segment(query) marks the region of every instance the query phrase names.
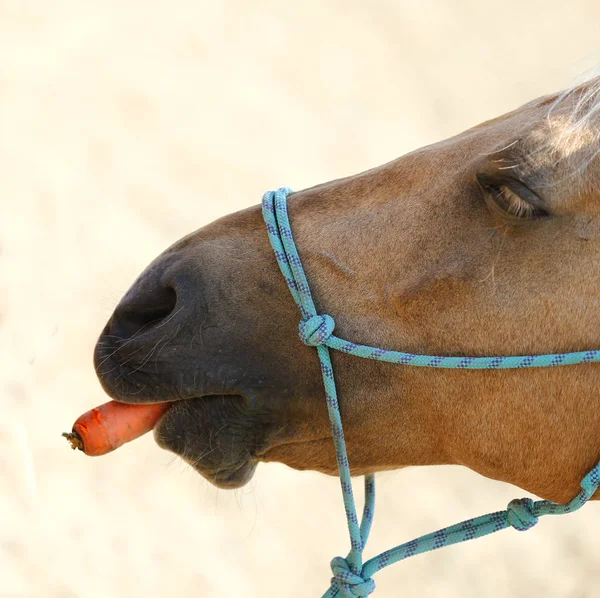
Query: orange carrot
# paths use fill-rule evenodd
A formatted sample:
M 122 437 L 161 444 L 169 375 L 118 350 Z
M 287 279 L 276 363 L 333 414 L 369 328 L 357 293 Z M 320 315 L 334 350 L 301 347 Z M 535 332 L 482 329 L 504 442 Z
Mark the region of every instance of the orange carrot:
M 93 456 L 104 455 L 135 439 L 152 430 L 163 413 L 173 404 L 171 403 L 135 404 L 127 404 L 115 401 L 110 401 L 85 413 L 77 419 L 73 426 L 71 433 L 62 433 L 71 443 L 72 448 L 82 450 L 86 455 Z

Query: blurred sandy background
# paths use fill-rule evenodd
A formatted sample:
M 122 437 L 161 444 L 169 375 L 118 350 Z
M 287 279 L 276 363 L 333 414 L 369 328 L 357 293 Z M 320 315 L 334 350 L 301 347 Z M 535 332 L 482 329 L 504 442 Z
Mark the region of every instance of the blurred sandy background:
M 218 491 L 176 459 L 158 449 L 149 436 L 103 459 L 88 459 L 71 451 L 60 435 L 80 413 L 105 400 L 94 374 L 91 356 L 96 337 L 122 294 L 146 264 L 172 241 L 223 214 L 258 202 L 265 189 L 285 184 L 297 189 L 372 167 L 513 108 L 537 96 L 569 85 L 580 72 L 600 62 L 598 47 L 600 5 L 597 1 L 495 2 L 398 1 L 210 2 L 203 0 L 173 2 L 42 0 L 0 0 L 0 598 L 316 597 L 328 587 L 330 558 L 346 553 L 348 544 L 338 480 L 273 465 L 260 467 L 251 485 L 237 492 Z M 378 597 L 588 597 L 600 593 L 600 504 L 563 519 L 544 520 L 535 531 L 520 535 L 513 531 L 408 561 L 377 574 Z M 368 556 L 432 529 L 506 505 L 523 492 L 459 468 L 409 470 L 379 476 L 378 512 Z

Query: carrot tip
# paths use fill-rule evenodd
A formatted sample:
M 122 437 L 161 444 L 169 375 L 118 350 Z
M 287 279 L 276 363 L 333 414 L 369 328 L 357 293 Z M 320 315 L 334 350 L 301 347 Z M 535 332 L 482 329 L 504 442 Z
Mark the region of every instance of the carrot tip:
M 62 436 L 66 438 L 69 442 L 73 450 L 80 449 L 78 450 L 84 451 L 84 446 L 83 441 L 80 436 L 77 432 L 72 432 L 70 433 L 63 433 Z

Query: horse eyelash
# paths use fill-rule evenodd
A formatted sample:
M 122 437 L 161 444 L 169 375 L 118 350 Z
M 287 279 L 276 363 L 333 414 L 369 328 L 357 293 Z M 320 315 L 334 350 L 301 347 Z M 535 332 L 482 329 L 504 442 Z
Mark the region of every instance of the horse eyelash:
M 495 195 L 494 200 L 498 203 L 500 208 L 504 210 L 508 214 L 513 217 L 521 219 L 530 219 L 538 215 L 535 207 L 518 195 L 512 192 L 507 186 L 502 185 L 496 189 L 489 191 Z

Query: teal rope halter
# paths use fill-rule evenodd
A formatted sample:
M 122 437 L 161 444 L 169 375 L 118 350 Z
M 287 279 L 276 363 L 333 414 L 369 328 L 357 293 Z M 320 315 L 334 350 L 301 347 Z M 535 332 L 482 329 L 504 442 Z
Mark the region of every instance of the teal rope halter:
M 412 366 L 464 369 L 501 369 L 562 366 L 600 361 L 600 351 L 594 350 L 574 353 L 501 357 L 455 357 L 419 355 L 370 347 L 349 342 L 333 335 L 335 323 L 331 316 L 317 313 L 299 255 L 294 242 L 287 212 L 287 197 L 292 191 L 286 187 L 265 193 L 262 204 L 268 235 L 280 269 L 302 316 L 299 328 L 300 339 L 307 345 L 315 347 L 320 361 L 329 416 L 331 423 L 351 547 L 347 557 L 335 557 L 331 562 L 333 577 L 329 588 L 322 598 L 352 598 L 369 596 L 375 590 L 374 574 L 387 566 L 415 555 L 484 536 L 511 527 L 523 532 L 533 527 L 540 516 L 565 514 L 578 510 L 590 499 L 600 485 L 600 462 L 581 481 L 581 492 L 568 504 L 559 504 L 543 500 L 535 502 L 528 498 L 512 500 L 506 510 L 468 520 L 421 537 L 391 549 L 363 563 L 363 552 L 366 545 L 374 516 L 375 488 L 374 474 L 365 476 L 365 504 L 360 524 L 357 517 L 349 464 L 329 349 L 335 349 L 354 356 Z

